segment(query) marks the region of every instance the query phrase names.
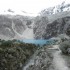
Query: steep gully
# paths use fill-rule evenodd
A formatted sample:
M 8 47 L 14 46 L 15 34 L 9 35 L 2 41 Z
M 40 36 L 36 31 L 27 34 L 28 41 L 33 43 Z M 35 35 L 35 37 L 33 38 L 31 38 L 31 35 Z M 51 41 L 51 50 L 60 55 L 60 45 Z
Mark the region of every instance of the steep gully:
M 12 23 L 12 28 L 16 35 L 22 39 L 33 39 L 34 37 L 33 31 L 33 27 L 34 21 L 31 25 L 31 28 L 29 28 L 27 27 L 25 31 L 24 30 L 23 34 L 19 34 L 15 29 L 15 26 L 13 22 Z

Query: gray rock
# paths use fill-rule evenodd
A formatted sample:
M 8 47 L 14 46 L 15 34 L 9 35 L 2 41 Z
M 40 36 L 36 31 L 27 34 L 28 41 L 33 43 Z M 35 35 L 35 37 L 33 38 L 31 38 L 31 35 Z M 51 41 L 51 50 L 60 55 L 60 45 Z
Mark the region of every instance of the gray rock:
M 65 34 L 69 36 L 70 36 L 70 16 L 66 16 L 64 17 L 60 18 L 62 17 L 60 17 L 52 22 L 50 23 L 49 24 L 49 19 L 45 19 L 48 17 L 43 17 L 45 18 L 42 17 L 39 21 L 40 22 L 36 21 L 35 25 L 36 25 L 34 28 L 35 39 L 48 39 L 54 37 L 56 37 L 61 34 Z M 56 15 L 56 14 L 55 13 L 55 15 Z M 51 18 L 51 17 L 50 16 L 50 18 Z M 42 19 L 43 18 L 43 21 Z
M 20 38 L 20 37 L 23 33 L 27 27 L 27 24 L 31 25 L 30 24 L 32 23 L 32 19 L 31 21 L 30 17 L 23 16 L 19 15 L 0 15 L 0 39 L 10 39 L 17 38 L 15 39 L 19 38 Z

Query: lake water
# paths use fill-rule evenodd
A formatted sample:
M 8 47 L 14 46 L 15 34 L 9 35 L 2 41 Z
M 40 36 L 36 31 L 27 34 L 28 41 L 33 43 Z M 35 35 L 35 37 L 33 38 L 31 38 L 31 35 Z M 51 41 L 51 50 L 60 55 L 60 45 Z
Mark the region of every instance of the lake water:
M 40 40 L 30 39 L 26 39 L 22 40 L 22 42 L 35 44 L 38 45 L 39 44 L 40 45 L 49 44 L 53 42 L 53 40 L 49 39 L 50 40 L 46 40 L 38 39 Z

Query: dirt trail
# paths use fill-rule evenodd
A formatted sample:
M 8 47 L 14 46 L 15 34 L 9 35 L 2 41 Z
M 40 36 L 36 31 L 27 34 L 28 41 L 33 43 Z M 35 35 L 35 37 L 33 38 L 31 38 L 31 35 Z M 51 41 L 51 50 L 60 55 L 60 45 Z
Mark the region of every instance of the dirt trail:
M 69 69 L 66 64 L 66 62 L 62 56 L 61 53 L 61 51 L 56 51 L 56 53 L 54 53 L 54 57 L 53 62 L 55 69 L 56 70 L 69 70 Z

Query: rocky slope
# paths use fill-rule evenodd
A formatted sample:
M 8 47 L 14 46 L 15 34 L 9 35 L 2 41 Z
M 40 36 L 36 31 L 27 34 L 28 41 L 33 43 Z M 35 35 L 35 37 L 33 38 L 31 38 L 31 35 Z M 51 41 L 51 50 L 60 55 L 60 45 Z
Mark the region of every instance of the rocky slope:
M 32 20 L 31 19 L 33 18 L 19 15 L 0 15 L 0 39 L 12 39 L 16 38 L 17 39 L 24 38 L 23 34 L 26 29 L 27 29 L 30 24 L 31 26 Z
M 69 30 L 70 26 L 70 11 L 65 11 L 67 12 L 62 12 L 54 14 L 49 15 L 45 16 L 47 15 L 42 15 L 41 17 L 41 15 L 34 18 L 32 17 L 17 15 L 0 15 L 0 39 L 47 39 L 58 36 L 58 35 L 63 34 L 67 34 L 69 37 L 70 33 L 70 28 Z
M 38 21 L 35 21 L 34 31 L 35 39 L 47 39 L 58 36 L 58 35 L 63 34 L 68 34 L 66 35 L 70 36 L 70 12 L 62 12 L 60 13 L 54 14 L 47 16 L 41 16 L 41 19 L 39 16 L 40 20 L 36 19 Z

